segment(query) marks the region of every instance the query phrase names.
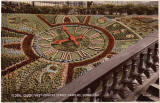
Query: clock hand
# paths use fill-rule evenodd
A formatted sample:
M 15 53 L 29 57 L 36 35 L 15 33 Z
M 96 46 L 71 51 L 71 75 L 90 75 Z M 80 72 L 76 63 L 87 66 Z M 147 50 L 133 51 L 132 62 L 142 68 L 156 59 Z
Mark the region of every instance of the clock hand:
M 66 32 L 69 37 L 69 39 L 73 41 L 77 46 L 79 43 L 76 39 L 76 37 L 70 34 L 68 30 L 65 26 L 63 26 L 63 30 Z
M 60 44 L 60 45 L 64 42 L 66 42 L 70 40 L 68 39 L 64 39 L 62 40 L 56 40 L 53 42 L 51 43 L 54 44 Z M 80 35 L 74 38 L 78 39 L 81 39 L 85 36 L 82 35 Z
M 76 37 L 76 39 L 80 39 L 84 38 L 84 35 L 80 35 Z
M 65 39 L 63 40 L 56 40 L 53 42 L 51 43 L 54 44 L 60 44 L 60 45 L 64 42 L 70 41 L 68 40 L 70 39 Z

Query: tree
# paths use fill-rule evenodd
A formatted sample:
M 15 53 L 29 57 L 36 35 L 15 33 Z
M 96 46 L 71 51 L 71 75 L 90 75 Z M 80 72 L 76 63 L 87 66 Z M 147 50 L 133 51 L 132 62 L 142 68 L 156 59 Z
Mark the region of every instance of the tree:
M 135 7 L 135 13 L 139 15 L 147 14 L 146 13 L 146 11 L 147 7 L 145 5 L 141 4 L 137 5 Z
M 49 13 L 50 9 L 50 7 L 44 6 L 42 8 L 41 6 L 42 13 L 47 14 Z
M 87 8 L 90 8 L 93 3 L 93 1 L 87 1 Z
M 101 6 L 96 6 L 96 10 L 98 11 L 98 14 L 103 15 L 105 14 L 105 6 L 103 5 L 99 5 Z
M 68 6 L 63 6 L 61 10 L 62 13 L 66 14 L 70 13 L 69 12 L 72 8 Z
M 34 8 L 35 4 L 35 1 L 32 1 L 32 5 Z
M 93 1 L 87 1 L 87 13 L 90 13 L 91 11 L 91 9 L 90 8 L 93 3 Z
M 94 5 L 90 7 L 91 11 L 91 14 L 96 14 L 98 10 L 97 11 L 97 7 L 98 6 Z
M 86 12 L 87 8 L 83 7 L 78 7 L 76 8 L 79 15 L 80 14 L 86 14 Z
M 155 14 L 159 15 L 158 14 L 158 5 L 153 7 L 154 13 Z
M 124 14 L 124 6 L 118 5 L 120 6 L 116 6 L 117 8 L 117 12 L 120 14 L 118 15 L 122 15 L 123 12 Z
M 134 13 L 134 5 L 132 4 L 126 4 L 128 5 L 124 5 L 124 11 L 129 15 L 130 15 Z
M 57 7 L 52 7 L 49 13 L 52 14 L 56 14 L 57 10 Z
M 146 10 L 147 15 L 153 15 L 155 12 L 153 7 L 147 7 Z
M 108 11 L 110 15 L 113 15 L 114 9 L 113 9 L 115 5 L 111 4 L 106 4 L 105 7 L 105 11 Z

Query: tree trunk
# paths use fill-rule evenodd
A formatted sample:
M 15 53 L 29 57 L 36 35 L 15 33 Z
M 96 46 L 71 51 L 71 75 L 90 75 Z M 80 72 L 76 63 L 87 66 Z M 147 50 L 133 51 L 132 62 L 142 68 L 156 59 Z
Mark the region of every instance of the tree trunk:
M 35 5 L 33 0 L 32 3 L 33 8 Z

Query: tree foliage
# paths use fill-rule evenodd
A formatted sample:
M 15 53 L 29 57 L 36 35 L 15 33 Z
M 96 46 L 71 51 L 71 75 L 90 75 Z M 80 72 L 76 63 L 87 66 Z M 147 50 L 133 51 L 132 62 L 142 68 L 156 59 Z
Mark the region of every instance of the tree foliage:
M 67 14 L 71 12 L 69 11 L 75 11 L 71 13 L 73 14 L 91 14 L 96 15 L 94 14 L 106 15 L 104 14 L 114 15 L 112 14 L 117 15 L 127 14 L 129 15 L 136 14 L 141 15 L 145 14 L 149 15 L 158 14 L 158 6 L 148 6 L 141 4 L 136 5 L 130 4 L 123 5 L 105 4 L 98 4 L 98 5 L 88 2 L 87 7 L 80 6 L 74 7 L 68 6 L 70 5 L 58 6 L 35 6 L 35 5 L 33 2 L 30 6 L 30 4 L 22 3 L 19 5 L 14 4 L 10 3 L 4 3 L 2 6 L 2 13 L 29 13 L 40 14 L 38 13 L 45 14 Z

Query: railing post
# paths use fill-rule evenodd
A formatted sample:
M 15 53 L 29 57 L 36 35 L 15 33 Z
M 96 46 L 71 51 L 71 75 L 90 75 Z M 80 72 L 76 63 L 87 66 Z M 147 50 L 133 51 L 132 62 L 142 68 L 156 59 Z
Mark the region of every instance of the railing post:
M 136 59 L 134 57 L 132 60 L 132 64 L 130 73 L 131 83 L 129 86 L 129 88 L 133 91 L 134 91 L 138 84 L 137 77 L 138 77 L 137 68 Z
M 144 72 L 146 69 L 145 63 L 144 60 L 144 53 L 141 53 L 140 56 L 140 61 L 138 69 L 139 76 L 138 81 L 140 84 L 144 84 L 143 83 L 146 78 L 146 74 L 145 76 Z
M 92 94 L 91 89 L 92 88 L 87 88 L 87 94 Z M 90 103 L 92 101 L 91 97 L 88 97 Z
M 122 79 L 121 80 L 122 86 L 120 90 L 121 90 L 121 93 L 120 93 L 122 97 L 122 98 L 126 98 L 128 95 L 129 90 L 130 91 L 128 87 L 129 81 L 128 76 L 129 78 L 128 73 L 128 68 L 127 70 L 128 65 L 124 64 L 122 67 L 123 74 L 122 75 Z
M 96 90 L 99 85 L 100 87 L 100 81 L 98 80 L 96 81 L 95 81 L 90 85 L 88 86 L 87 90 L 87 94 L 88 94 L 92 95 L 89 97 L 89 101 L 92 102 L 98 101 L 97 100 L 96 101 L 97 97 L 94 93 L 96 93 Z
M 101 77 L 102 81 L 102 90 L 99 96 L 99 101 L 101 102 L 105 100 L 103 99 L 107 96 L 106 95 L 108 96 L 108 83 L 107 85 L 108 81 L 108 79 L 105 75 L 102 79 Z
M 78 97 L 76 96 L 73 97 L 73 102 L 78 102 Z
M 159 61 L 158 48 L 158 43 L 156 43 L 154 49 L 153 64 L 153 67 L 152 67 L 155 72 L 158 70 L 159 66 Z
M 107 81 L 105 77 L 104 76 L 104 80 L 102 77 L 102 91 L 99 96 L 99 101 L 102 102 L 105 94 L 107 91 Z
M 113 76 L 113 91 L 114 95 L 116 92 L 117 94 L 119 89 L 118 82 L 118 72 L 116 71 L 114 71 Z
M 152 49 L 150 48 L 148 48 L 147 55 L 147 59 L 146 64 L 147 62 L 147 67 L 145 73 L 148 79 L 149 78 L 150 78 L 153 72 L 152 68 L 151 68 L 153 63 L 152 56 L 152 51 L 151 53 Z
M 121 99 L 121 98 L 119 94 L 120 86 L 119 88 L 118 81 L 118 72 L 117 71 L 113 71 L 113 83 L 111 87 L 111 93 L 110 91 L 111 96 L 110 94 L 111 97 L 111 101 L 117 101 Z

